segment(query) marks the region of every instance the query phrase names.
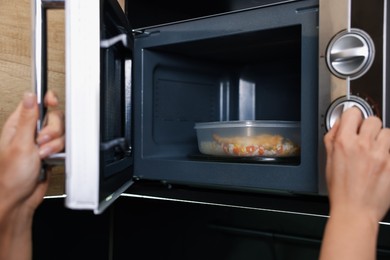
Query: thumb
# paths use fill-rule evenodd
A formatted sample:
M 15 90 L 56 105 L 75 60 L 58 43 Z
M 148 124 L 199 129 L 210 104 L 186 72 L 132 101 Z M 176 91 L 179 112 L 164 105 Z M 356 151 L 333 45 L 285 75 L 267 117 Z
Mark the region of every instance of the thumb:
M 17 128 L 15 135 L 15 139 L 20 141 L 23 144 L 27 144 L 35 142 L 35 136 L 38 117 L 38 109 L 36 97 L 33 93 L 26 93 L 23 98 L 21 107 L 19 113 L 19 120 Z

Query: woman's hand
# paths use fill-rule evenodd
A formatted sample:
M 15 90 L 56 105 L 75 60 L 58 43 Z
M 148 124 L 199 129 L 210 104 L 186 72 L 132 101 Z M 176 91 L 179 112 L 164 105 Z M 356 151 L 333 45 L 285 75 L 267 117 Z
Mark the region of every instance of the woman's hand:
M 4 126 L 0 139 L 0 198 L 8 198 L 2 200 L 0 208 L 12 208 L 16 206 L 22 206 L 28 208 L 32 214 L 42 200 L 48 186 L 48 180 L 42 182 L 38 181 L 41 167 L 41 160 L 52 154 L 60 151 L 64 149 L 64 114 L 60 111 L 55 110 L 47 112 L 47 120 L 46 124 L 40 132 L 36 136 L 36 128 L 38 117 L 38 106 L 35 94 L 27 93 L 16 109 L 7 120 Z M 52 91 L 48 91 L 45 97 L 45 105 L 49 108 L 55 108 L 58 104 L 58 100 Z
M 380 119 L 373 116 L 363 120 L 360 110 L 356 108 L 351 108 L 342 115 L 341 119 L 327 134 L 324 139 L 327 153 L 326 175 L 331 206 L 331 214 L 335 211 L 344 213 L 349 212 L 355 214 L 365 214 L 377 222 L 381 220 L 387 212 L 390 204 L 390 129 L 382 128 L 382 123 Z
M 376 259 L 376 248 L 379 229 L 379 223 L 388 211 L 390 204 L 390 130 L 382 127 L 381 119 L 373 116 L 363 120 L 360 110 L 356 108 L 350 108 L 342 114 L 341 118 L 326 135 L 324 139 L 327 155 L 326 175 L 330 204 L 330 217 L 327 223 L 320 254 L 320 260 L 344 259 L 363 260 Z
M 25 259 L 31 259 L 32 255 L 32 226 L 33 216 L 36 209 L 42 201 L 48 187 L 48 179 L 41 181 L 39 179 L 41 164 L 41 160 L 52 154 L 60 151 L 64 149 L 64 117 L 62 112 L 58 111 L 49 111 L 47 115 L 47 123 L 40 132 L 36 135 L 37 122 L 38 118 L 38 108 L 36 96 L 32 94 L 26 94 L 18 106 L 5 123 L 0 139 L 0 260 Z M 49 108 L 57 107 L 58 101 L 54 94 L 50 91 L 45 95 L 45 105 Z

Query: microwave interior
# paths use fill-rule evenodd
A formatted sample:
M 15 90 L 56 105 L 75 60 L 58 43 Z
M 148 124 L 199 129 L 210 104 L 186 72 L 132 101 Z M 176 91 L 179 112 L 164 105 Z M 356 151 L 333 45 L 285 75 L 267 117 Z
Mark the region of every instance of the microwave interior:
M 106 107 L 122 104 L 121 113 L 103 112 L 106 119 L 105 133 L 109 135 L 119 132 L 119 136 L 126 136 L 125 140 L 130 142 L 133 162 L 132 169 L 134 179 L 140 181 L 144 180 L 201 187 L 233 190 L 317 193 L 317 103 L 318 3 L 314 1 L 300 1 L 255 8 L 196 19 L 133 30 L 134 41 L 131 68 L 123 65 L 129 57 L 123 58 L 115 54 L 106 53 L 106 82 L 117 81 L 118 88 L 123 88 L 126 69 L 131 71 L 131 95 L 116 101 L 117 95 L 125 95 L 120 90 L 110 98 L 110 91 L 106 92 Z M 233 122 L 246 120 L 260 122 L 269 120 L 300 122 L 299 139 L 300 152 L 298 156 L 274 158 L 258 157 L 223 157 L 202 154 L 199 150 L 195 124 L 205 122 Z M 123 129 L 118 129 L 114 115 L 120 118 Z M 111 74 L 120 73 L 121 77 L 115 77 Z

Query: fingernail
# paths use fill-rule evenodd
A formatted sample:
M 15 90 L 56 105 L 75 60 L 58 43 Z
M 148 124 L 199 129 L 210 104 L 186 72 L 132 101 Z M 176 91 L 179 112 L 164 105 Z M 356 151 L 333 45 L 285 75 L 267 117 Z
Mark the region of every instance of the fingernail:
M 29 109 L 33 108 L 35 104 L 36 100 L 35 95 L 31 93 L 25 93 L 24 96 L 23 100 L 23 104 L 24 108 Z
M 37 139 L 37 144 L 40 145 L 49 141 L 51 138 L 49 135 L 42 135 L 44 136 L 39 136 Z
M 40 158 L 44 158 L 50 155 L 51 153 L 51 148 L 49 147 L 45 147 L 43 148 L 42 148 L 39 150 L 39 154 Z

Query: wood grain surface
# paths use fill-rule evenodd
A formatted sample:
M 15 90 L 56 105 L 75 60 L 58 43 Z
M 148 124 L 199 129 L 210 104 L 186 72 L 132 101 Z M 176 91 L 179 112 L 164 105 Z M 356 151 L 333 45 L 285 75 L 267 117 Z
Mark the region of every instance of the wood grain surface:
M 0 88 L 1 92 L 0 99 L 1 108 L 0 113 L 0 126 L 3 126 L 5 120 L 14 109 L 26 91 L 32 91 L 31 72 L 31 11 L 30 0 L 13 1 L 11 0 L 0 0 Z M 48 33 L 48 86 L 51 88 L 59 95 L 62 102 L 64 101 L 64 79 L 65 75 L 64 70 L 64 10 L 49 10 L 48 15 L 49 26 Z

